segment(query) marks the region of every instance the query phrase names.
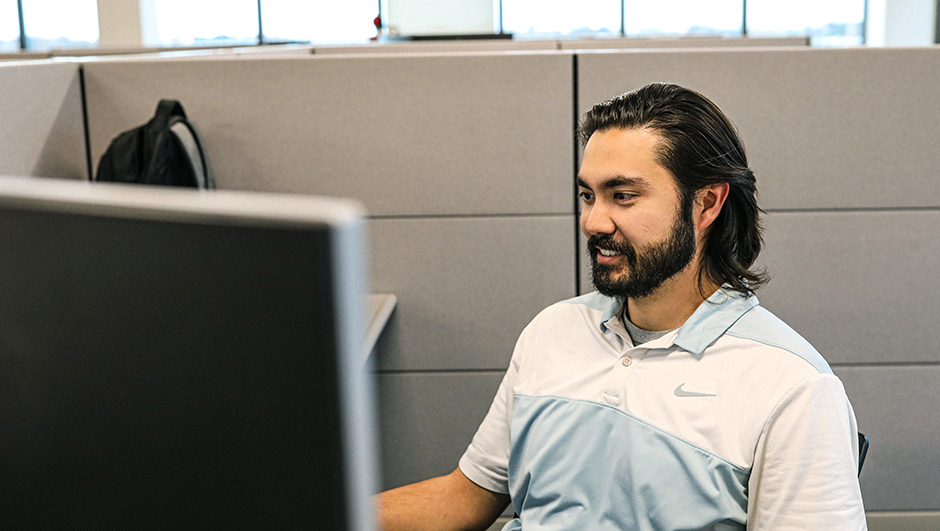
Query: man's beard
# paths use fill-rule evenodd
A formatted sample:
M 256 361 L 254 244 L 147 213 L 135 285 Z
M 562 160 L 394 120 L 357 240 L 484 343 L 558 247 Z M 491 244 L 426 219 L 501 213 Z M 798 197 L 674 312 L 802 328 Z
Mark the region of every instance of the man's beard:
M 588 240 L 588 249 L 592 262 L 592 279 L 594 287 L 602 294 L 609 297 L 642 298 L 651 295 L 665 282 L 684 270 L 693 260 L 696 250 L 696 244 L 692 209 L 682 205 L 681 210 L 677 215 L 670 232 L 666 239 L 649 244 L 638 250 L 627 242 L 617 242 L 610 236 L 591 236 Z M 622 264 L 611 265 L 598 263 L 597 259 L 598 247 L 622 253 L 626 266 Z

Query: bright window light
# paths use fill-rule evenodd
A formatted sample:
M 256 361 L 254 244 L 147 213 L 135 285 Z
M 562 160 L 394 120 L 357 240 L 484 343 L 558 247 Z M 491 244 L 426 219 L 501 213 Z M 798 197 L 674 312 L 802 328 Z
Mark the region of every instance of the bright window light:
M 22 0 L 23 17 L 28 48 L 35 49 L 87 47 L 96 45 L 99 35 L 97 7 L 97 0 Z
M 626 36 L 647 36 L 670 35 L 678 36 L 693 35 L 715 35 L 740 36 L 742 31 L 743 11 L 743 0 L 713 0 L 706 2 L 699 0 L 661 0 L 654 2 L 646 0 L 624 0 Z
M 589 35 L 593 36 L 620 35 L 620 0 L 502 0 L 502 9 L 503 31 L 521 37 L 529 38 L 569 36 L 573 37 Z
M 748 34 L 754 36 L 811 36 L 813 46 L 844 46 L 859 45 L 863 43 L 863 23 L 865 11 L 865 0 L 830 0 L 826 2 L 807 0 L 791 0 L 787 2 L 781 2 L 777 0 L 748 0 L 747 9 L 747 22 Z
M 169 46 L 252 44 L 257 43 L 258 31 L 258 9 L 256 0 L 156 0 L 155 5 L 157 24 L 157 36 L 161 45 Z
M 19 31 L 18 8 L 16 0 L 0 0 L 0 51 L 14 51 L 19 49 Z
M 366 42 L 378 32 L 372 22 L 378 14 L 378 3 L 374 0 L 345 0 L 341 2 L 326 0 L 299 2 L 292 0 L 262 0 L 261 6 L 262 26 L 266 42 L 291 41 L 307 41 L 315 43 L 345 43 Z

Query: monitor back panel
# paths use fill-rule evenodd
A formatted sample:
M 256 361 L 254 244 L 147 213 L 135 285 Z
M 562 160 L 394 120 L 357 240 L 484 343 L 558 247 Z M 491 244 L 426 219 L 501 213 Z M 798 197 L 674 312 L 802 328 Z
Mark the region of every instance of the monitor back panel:
M 346 529 L 345 496 L 339 403 L 329 230 L 209 225 L 1 208 L 0 213 L 0 529 L 170 529 L 195 528 Z

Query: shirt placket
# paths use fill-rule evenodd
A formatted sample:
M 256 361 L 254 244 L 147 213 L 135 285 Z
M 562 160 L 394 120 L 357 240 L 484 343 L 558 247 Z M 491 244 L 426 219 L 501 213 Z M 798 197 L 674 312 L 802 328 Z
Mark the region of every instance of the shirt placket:
M 646 356 L 648 349 L 641 347 L 633 347 L 627 332 L 618 321 L 613 320 L 606 323 L 609 330 L 621 337 L 619 355 L 612 360 L 611 366 L 603 392 L 603 401 L 608 404 L 619 407 L 624 407 L 624 391 L 628 379 L 642 359 Z

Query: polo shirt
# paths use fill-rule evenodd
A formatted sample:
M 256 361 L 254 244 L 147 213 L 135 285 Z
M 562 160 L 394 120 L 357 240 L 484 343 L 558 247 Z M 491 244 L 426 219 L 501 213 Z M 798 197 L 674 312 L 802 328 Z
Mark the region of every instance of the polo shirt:
M 857 475 L 858 446 L 856 420 L 842 384 L 815 348 L 751 297 L 721 288 L 699 307 L 679 329 L 635 347 L 620 318 L 623 301 L 594 293 L 557 303 L 542 311 L 522 332 L 492 406 L 458 465 L 472 482 L 491 491 L 510 494 L 517 517 L 503 530 L 703 530 L 830 531 L 867 529 Z

